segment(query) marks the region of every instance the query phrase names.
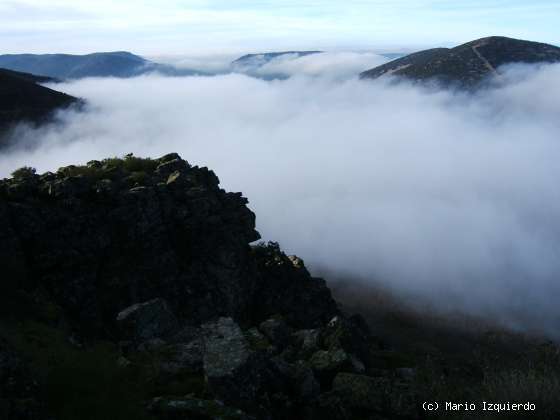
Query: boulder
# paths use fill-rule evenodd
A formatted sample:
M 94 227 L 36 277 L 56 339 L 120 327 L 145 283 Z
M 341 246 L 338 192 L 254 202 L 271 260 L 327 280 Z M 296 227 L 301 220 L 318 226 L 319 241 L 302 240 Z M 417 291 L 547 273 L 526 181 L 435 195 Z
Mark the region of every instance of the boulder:
M 371 351 L 376 348 L 376 343 L 365 322 L 361 323 L 361 318 L 348 318 L 341 316 L 337 316 L 332 318 L 325 328 L 321 330 L 320 338 L 321 346 L 326 349 L 342 349 L 351 354 L 355 355 L 358 359 L 366 361 L 370 359 Z
M 186 171 L 189 167 L 188 163 L 180 158 L 177 158 L 163 162 L 156 168 L 156 172 L 164 176 L 168 176 L 177 171 L 182 172 Z
M 165 346 L 157 350 L 157 365 L 161 374 L 173 376 L 178 375 L 196 373 L 201 373 L 203 370 L 203 344 L 201 340 L 195 340 L 186 344 L 173 344 Z
M 314 371 L 321 373 L 334 372 L 349 368 L 351 364 L 349 355 L 343 349 L 337 349 L 333 350 L 320 350 L 313 354 L 310 360 L 310 363 Z
M 277 316 L 269 319 L 263 322 L 259 326 L 259 330 L 267 337 L 269 341 L 280 349 L 286 347 L 289 343 L 292 330 L 281 317 Z
M 350 408 L 360 408 L 380 412 L 385 411 L 388 405 L 387 396 L 390 390 L 390 384 L 388 380 L 381 378 L 374 378 L 363 375 L 344 373 L 338 373 L 333 381 L 333 391 L 339 395 L 344 405 Z
M 204 346 L 203 364 L 207 383 L 209 388 L 216 397 L 226 402 L 239 402 L 244 406 L 253 406 L 266 379 L 263 375 L 264 370 L 264 360 L 255 352 L 251 348 L 241 329 L 232 318 L 222 318 L 216 321 L 203 324 Z
M 300 359 L 307 359 L 312 356 L 312 354 L 319 350 L 319 329 L 308 329 L 306 330 L 301 330 L 297 331 L 292 334 L 292 340 L 297 350 L 297 357 Z
M 298 361 L 294 363 L 288 363 L 278 356 L 270 360 L 273 365 L 274 371 L 278 376 L 284 379 L 285 384 L 285 388 L 284 392 L 291 394 L 297 398 L 305 400 L 315 397 L 320 393 L 320 386 L 312 370 L 309 365 L 302 361 Z
M 158 298 L 146 302 L 135 304 L 119 312 L 117 319 L 117 323 L 124 338 L 138 343 L 152 339 L 165 337 L 172 334 L 178 330 L 179 326 L 178 322 L 176 318 L 169 308 L 165 300 Z
M 265 335 L 260 332 L 258 328 L 254 327 L 245 331 L 244 334 L 252 350 L 257 351 L 262 351 L 275 352 L 278 350 L 272 346 L 270 342 Z

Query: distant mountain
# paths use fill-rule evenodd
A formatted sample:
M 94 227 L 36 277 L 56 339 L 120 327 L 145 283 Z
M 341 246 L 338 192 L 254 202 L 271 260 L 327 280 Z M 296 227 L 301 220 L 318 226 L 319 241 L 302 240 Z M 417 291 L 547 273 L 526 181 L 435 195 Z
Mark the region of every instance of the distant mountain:
M 8 70 L 0 69 L 0 137 L 12 125 L 22 121 L 28 121 L 38 123 L 46 121 L 53 112 L 62 107 L 66 107 L 79 101 L 76 98 L 54 90 L 41 86 L 36 83 L 50 81 L 51 79 L 30 74 L 15 72 Z M 2 146 L 0 139 L 0 147 Z
M 231 64 L 231 66 L 234 71 L 245 72 L 248 70 L 254 70 L 268 63 L 274 59 L 284 56 L 294 56 L 298 58 L 310 55 L 322 53 L 322 51 L 286 51 L 282 52 L 271 52 L 245 55 L 235 60 Z
M 187 69 L 178 69 L 169 65 L 155 63 L 128 52 L 101 52 L 85 55 L 51 54 L 36 55 L 32 54 L 0 55 L 0 67 L 16 71 L 31 73 L 61 79 L 77 79 L 87 77 L 131 77 L 154 72 L 158 72 L 166 75 L 179 76 L 192 75 L 201 73 Z
M 489 78 L 500 74 L 500 66 L 513 63 L 547 63 L 560 62 L 560 48 L 552 45 L 496 36 L 476 40 L 451 49 L 447 48 L 436 48 L 414 53 L 362 73 L 360 78 L 373 79 L 388 75 L 399 76 L 416 81 L 436 80 L 444 85 L 466 88 L 473 88 Z

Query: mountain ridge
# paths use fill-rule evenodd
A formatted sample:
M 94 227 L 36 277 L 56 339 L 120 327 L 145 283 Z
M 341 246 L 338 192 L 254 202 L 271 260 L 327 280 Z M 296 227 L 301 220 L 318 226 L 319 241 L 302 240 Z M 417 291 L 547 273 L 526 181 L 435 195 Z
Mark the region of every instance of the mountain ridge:
M 21 122 L 42 123 L 48 120 L 56 110 L 68 107 L 79 102 L 78 99 L 66 94 L 40 85 L 39 83 L 52 82 L 53 79 L 26 73 L 16 72 L 0 68 L 0 139 L 10 130 L 10 128 Z M 4 145 L 4 141 L 0 141 L 0 148 Z
M 560 48 L 553 45 L 499 36 L 492 36 L 471 41 L 452 48 L 435 48 L 414 53 L 361 73 L 359 78 L 366 79 L 374 79 L 390 75 L 405 78 L 416 82 L 435 81 L 444 86 L 456 86 L 462 88 L 475 88 L 500 73 L 499 67 L 509 64 L 520 63 L 531 64 L 560 62 Z
M 156 63 L 126 51 L 116 51 L 114 52 L 98 52 L 84 55 L 62 54 L 12 54 L 0 55 L 0 67 L 16 71 L 26 72 L 59 79 L 77 79 L 87 77 L 116 77 L 127 78 L 156 72 L 173 76 L 181 76 L 203 74 L 193 70 L 176 68 L 170 65 Z

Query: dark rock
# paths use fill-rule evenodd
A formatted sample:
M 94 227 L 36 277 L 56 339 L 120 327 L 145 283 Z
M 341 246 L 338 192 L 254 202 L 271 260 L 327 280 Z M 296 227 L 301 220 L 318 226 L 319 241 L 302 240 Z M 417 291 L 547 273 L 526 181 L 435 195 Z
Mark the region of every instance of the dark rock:
M 181 158 L 179 154 L 177 153 L 169 153 L 159 158 L 158 160 L 161 164 L 177 160 L 181 160 Z
M 353 408 L 361 408 L 379 412 L 386 411 L 387 405 L 387 396 L 390 390 L 390 385 L 389 381 L 382 378 L 373 378 L 361 375 L 346 373 L 338 373 L 334 379 L 333 384 L 333 391 L 340 395 L 344 405 Z
M 325 283 L 322 279 L 311 277 L 301 260 L 291 259 L 282 252 L 276 242 L 252 248 L 261 280 L 258 285 L 256 293 L 254 309 L 258 317 L 265 319 L 276 314 L 281 314 L 288 324 L 296 328 L 314 328 L 320 326 L 339 313 L 338 307 Z
M 178 322 L 164 299 L 157 298 L 150 301 L 133 305 L 120 312 L 117 317 L 117 322 L 123 337 L 136 342 L 142 342 L 152 339 L 165 337 L 172 334 L 177 331 L 179 327 Z
M 351 366 L 350 356 L 342 349 L 337 349 L 333 350 L 319 350 L 310 358 L 310 363 L 314 371 L 318 372 L 319 374 L 326 373 L 334 373 L 345 369 L 349 369 Z
M 50 419 L 43 403 L 39 397 L 40 396 L 38 379 L 34 378 L 30 367 L 24 359 L 23 359 L 2 340 L 0 340 L 0 418 L 4 419 L 25 420 L 46 420 Z
M 202 326 L 204 334 L 204 365 L 205 371 L 209 378 L 222 378 L 229 377 L 246 364 L 252 354 L 248 343 L 240 327 L 230 318 L 221 318 L 217 321 L 207 323 Z
M 157 351 L 157 365 L 158 369 L 162 374 L 171 376 L 194 373 L 200 373 L 203 369 L 203 344 L 201 340 L 195 340 L 187 344 L 174 344 L 161 347 Z
M 284 391 L 298 398 L 305 400 L 310 399 L 318 395 L 320 391 L 320 386 L 314 375 L 312 370 L 309 365 L 302 361 L 298 361 L 294 363 L 287 363 L 281 357 L 276 357 L 271 360 L 275 374 L 284 379 L 286 384 Z
M 254 230 L 255 218 L 242 194 L 222 191 L 216 174 L 205 168 L 191 167 L 174 153 L 155 160 L 132 157 L 91 162 L 88 166 L 64 167 L 55 174 L 36 175 L 33 171 L 22 170 L 19 177 L 0 181 L 0 264 L 3 269 L 0 297 L 25 295 L 27 300 L 51 305 L 57 315 L 49 317 L 48 343 L 60 334 L 67 364 L 83 360 L 103 368 L 101 385 L 114 375 L 117 400 L 122 394 L 126 409 L 136 410 L 141 400 L 162 396 L 151 404 L 152 414 L 158 419 L 221 418 L 247 414 L 256 418 L 371 418 L 373 404 L 358 405 L 351 396 L 374 383 L 387 384 L 399 394 L 384 399 L 389 419 L 393 412 L 406 413 L 413 398 L 405 372 L 394 372 L 395 367 L 414 366 L 410 362 L 388 367 L 389 374 L 372 379 L 362 375 L 384 366 L 376 341 L 361 317 L 346 317 L 337 306 L 323 280 L 311 277 L 300 258 L 285 255 L 276 244 L 249 246 L 260 235 Z M 12 408 L 20 396 L 0 386 L 0 390 L 8 392 L 5 403 Z M 78 347 L 67 343 L 68 336 L 80 338 Z M 6 316 L 11 316 L 13 306 L 0 305 Z M 340 376 L 341 372 L 357 374 L 357 378 Z M 32 397 L 40 394 L 39 388 L 31 388 Z M 36 314 L 21 318 L 37 320 Z
M 377 343 L 371 334 L 365 323 L 362 323 L 360 318 L 346 318 L 342 316 L 337 316 L 332 319 L 322 331 L 321 329 L 320 340 L 322 347 L 329 349 L 342 349 L 346 352 L 353 355 L 358 359 L 362 361 L 368 361 L 372 350 L 376 348 Z
M 252 350 L 257 351 L 267 351 L 274 352 L 278 350 L 274 347 L 272 345 L 265 335 L 262 334 L 257 328 L 253 327 L 245 331 L 244 334 Z
M 396 375 L 401 379 L 405 381 L 413 381 L 417 375 L 417 369 L 413 368 L 396 368 L 395 371 Z
M 189 325 L 183 325 L 177 333 L 167 340 L 171 343 L 189 343 L 195 340 L 200 340 L 202 336 L 202 331 L 200 327 Z
M 300 359 L 308 359 L 314 353 L 319 349 L 319 335 L 320 333 L 318 329 L 310 329 L 304 330 L 297 331 L 292 335 L 294 343 L 297 349 L 297 354 Z
M 292 330 L 281 317 L 277 316 L 262 322 L 259 326 L 259 330 L 266 336 L 271 343 L 275 345 L 279 348 L 283 348 L 289 343 Z
M 257 353 L 253 352 L 240 327 L 230 318 L 219 318 L 221 319 L 203 325 L 204 337 L 204 370 L 209 388 L 217 398 L 226 402 L 236 402 L 240 407 L 253 406 L 266 379 L 263 377 L 264 367 L 263 359 L 259 357 Z
M 189 167 L 188 163 L 180 158 L 178 158 L 171 160 L 166 160 L 157 167 L 156 172 L 162 175 L 167 177 L 176 172 L 181 173 L 187 170 Z
M 174 154 L 152 161 L 131 157 L 121 160 L 111 159 L 81 167 L 76 166 L 63 168 L 55 174 L 38 176 L 32 182 L 16 179 L 0 180 L 0 225 L 0 232 L 13 232 L 10 240 L 13 244 L 0 253 L 0 265 L 10 268 L 3 273 L 7 279 L 17 273 L 29 272 L 29 288 L 41 287 L 80 327 L 85 335 L 105 335 L 117 312 L 138 302 L 144 302 L 159 296 L 167 301 L 175 314 L 196 324 L 221 315 L 233 316 L 240 320 L 252 317 L 257 284 L 264 280 L 258 271 L 248 244 L 260 237 L 255 230 L 255 216 L 246 206 L 247 200 L 239 194 L 230 194 L 220 189 L 216 175 L 205 168 L 194 168 Z M 177 170 L 189 180 L 178 186 L 166 186 L 169 175 Z M 135 187 L 126 181 L 132 172 L 145 174 L 143 185 Z M 25 249 L 25 261 L 17 257 L 17 249 Z M 36 193 L 43 189 L 47 191 L 43 196 Z
M 313 354 L 309 362 L 309 363 L 320 383 L 322 392 L 327 391 L 331 388 L 333 378 L 340 372 L 352 372 L 353 368 L 350 355 L 341 349 L 334 349 L 332 350 L 320 350 Z
M 218 419 L 229 420 L 248 420 L 252 418 L 238 409 L 225 406 L 221 402 L 213 400 L 204 400 L 191 397 L 158 397 L 153 399 L 149 405 L 148 409 L 159 417 L 157 419 L 168 420 L 198 419 L 203 420 L 214 420 Z
M 154 352 L 164 347 L 167 343 L 163 340 L 159 338 L 154 338 L 146 341 L 143 341 L 139 346 L 138 344 L 137 350 L 141 352 Z

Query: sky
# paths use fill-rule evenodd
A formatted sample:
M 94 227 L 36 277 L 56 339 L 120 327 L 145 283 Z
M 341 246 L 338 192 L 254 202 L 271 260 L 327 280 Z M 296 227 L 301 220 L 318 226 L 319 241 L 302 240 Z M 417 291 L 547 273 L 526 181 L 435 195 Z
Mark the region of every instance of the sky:
M 0 0 L 0 53 L 7 53 L 85 53 L 97 51 L 126 50 L 145 55 L 178 54 L 215 54 L 292 49 L 403 51 L 435 46 L 450 46 L 485 36 L 502 35 L 556 44 L 560 43 L 557 21 L 560 16 L 560 3 L 556 0 L 419 0 L 325 0 L 319 1 L 223 0 Z

